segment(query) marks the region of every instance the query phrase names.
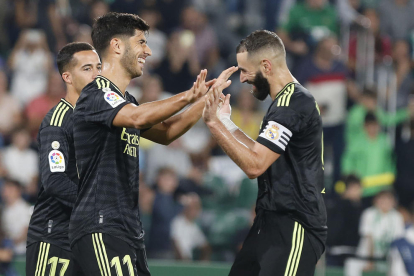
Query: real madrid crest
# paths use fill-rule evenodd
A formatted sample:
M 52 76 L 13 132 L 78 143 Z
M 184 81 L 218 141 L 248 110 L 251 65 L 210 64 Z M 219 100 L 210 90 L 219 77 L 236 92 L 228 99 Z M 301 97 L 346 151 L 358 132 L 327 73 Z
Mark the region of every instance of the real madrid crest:
M 54 141 L 51 143 L 51 147 L 56 150 L 59 149 L 60 145 L 60 144 L 58 141 Z
M 279 135 L 279 127 L 275 126 L 277 125 L 273 125 L 266 131 L 266 135 L 268 138 L 273 140 L 278 139 Z

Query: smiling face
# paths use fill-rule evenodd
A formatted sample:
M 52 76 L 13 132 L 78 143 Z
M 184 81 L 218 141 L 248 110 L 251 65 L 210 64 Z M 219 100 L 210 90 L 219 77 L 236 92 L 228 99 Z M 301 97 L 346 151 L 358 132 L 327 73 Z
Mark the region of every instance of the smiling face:
M 73 59 L 74 64 L 69 71 L 71 75 L 71 79 L 72 83 L 76 90 L 79 95 L 82 90 L 87 84 L 91 82 L 100 74 L 101 70 L 101 63 L 98 55 L 95 51 L 89 50 L 87 51 L 81 51 L 74 54 Z
M 270 93 L 270 85 L 266 77 L 261 73 L 260 66 L 259 62 L 257 65 L 248 57 L 248 53 L 246 51 L 237 54 L 237 58 L 238 66 L 240 70 L 240 81 L 243 83 L 247 83 L 252 85 L 251 93 L 258 99 L 262 101 L 266 99 L 266 98 Z
M 121 64 L 130 75 L 132 79 L 141 76 L 143 73 L 144 65 L 147 57 L 151 56 L 152 52 L 147 43 L 146 37 L 144 32 L 136 30 L 135 35 L 123 40 L 125 42 L 125 46 L 124 53 L 121 59 Z

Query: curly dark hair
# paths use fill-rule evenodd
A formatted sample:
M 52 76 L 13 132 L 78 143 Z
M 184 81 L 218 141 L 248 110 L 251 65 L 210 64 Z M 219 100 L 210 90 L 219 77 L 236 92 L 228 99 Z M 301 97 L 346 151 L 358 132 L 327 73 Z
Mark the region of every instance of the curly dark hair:
M 129 37 L 134 36 L 136 30 L 144 31 L 147 36 L 150 26 L 146 22 L 137 15 L 133 14 L 110 12 L 99 18 L 95 21 L 91 35 L 94 46 L 96 50 L 100 56 L 104 53 L 108 46 L 112 38 L 116 36 L 125 36 Z

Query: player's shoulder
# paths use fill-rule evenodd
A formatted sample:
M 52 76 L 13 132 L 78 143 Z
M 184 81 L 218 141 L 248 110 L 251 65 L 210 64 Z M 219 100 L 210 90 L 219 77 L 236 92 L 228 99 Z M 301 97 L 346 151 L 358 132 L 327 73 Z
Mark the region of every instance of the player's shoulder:
M 309 91 L 300 84 L 296 82 L 290 82 L 278 93 L 271 107 L 271 110 L 282 109 L 288 108 L 293 110 L 299 113 L 301 113 L 315 109 L 315 100 L 313 96 L 309 92 Z
M 86 86 L 83 89 L 77 103 L 77 107 L 74 112 L 76 112 L 83 109 L 91 104 L 94 106 L 99 106 L 107 103 L 114 107 L 115 107 L 125 101 L 120 91 L 116 85 L 106 78 L 102 76 L 97 76 L 97 78 Z
M 41 125 L 40 129 L 42 129 L 48 127 L 54 127 L 66 129 L 67 128 L 71 128 L 72 124 L 72 116 L 74 108 L 74 106 L 70 103 L 64 99 L 62 98 L 57 105 L 56 105 L 47 113 L 42 122 Z

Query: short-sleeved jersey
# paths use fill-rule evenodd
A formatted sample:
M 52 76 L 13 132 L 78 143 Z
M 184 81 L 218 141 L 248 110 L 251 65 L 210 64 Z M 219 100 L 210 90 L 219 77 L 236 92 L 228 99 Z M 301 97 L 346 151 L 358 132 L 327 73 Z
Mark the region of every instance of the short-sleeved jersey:
M 257 210 L 263 209 L 290 214 L 292 218 L 300 223 L 325 244 L 327 230 L 326 221 L 326 211 L 322 193 L 324 193 L 323 174 L 323 142 L 322 123 L 317 104 L 311 94 L 300 84 L 292 82 L 288 84 L 279 92 L 269 108 L 267 113 L 264 117 L 257 142 L 281 155 L 258 179 L 259 189 L 257 203 Z
M 41 124 L 37 138 L 38 142 L 40 165 L 40 176 L 41 186 L 38 194 L 38 198 L 30 222 L 28 232 L 27 245 L 40 241 L 52 244 L 70 251 L 68 235 L 70 216 L 74 204 L 76 199 L 78 180 L 76 165 L 75 153 L 73 141 L 73 106 L 63 98 L 58 104 L 47 113 Z
M 111 123 L 121 108 L 130 103 L 138 105 L 134 97 L 127 92 L 123 95 L 111 81 L 99 75 L 97 78 L 83 89 L 74 111 L 74 141 L 79 177 L 79 185 L 78 196 L 71 217 L 69 236 L 72 245 L 84 235 L 97 232 L 112 235 L 125 241 L 135 248 L 140 248 L 143 244 L 143 234 L 138 207 L 139 171 L 138 151 L 140 139 L 140 129 L 116 127 Z

